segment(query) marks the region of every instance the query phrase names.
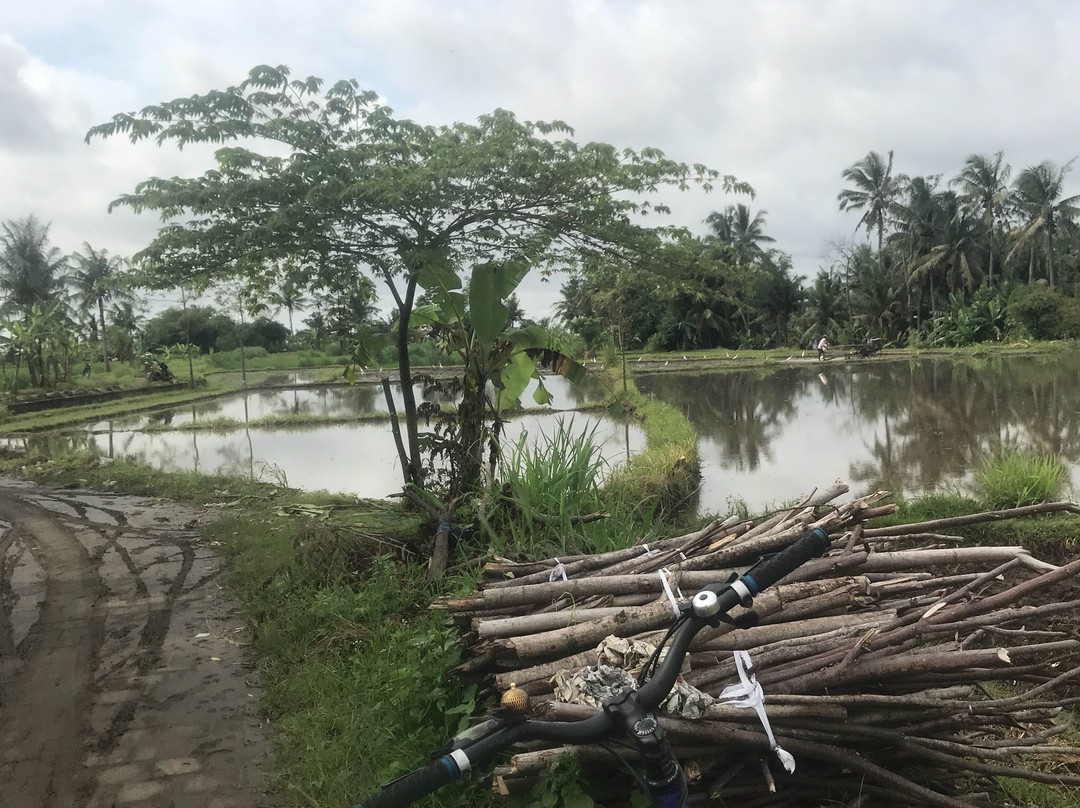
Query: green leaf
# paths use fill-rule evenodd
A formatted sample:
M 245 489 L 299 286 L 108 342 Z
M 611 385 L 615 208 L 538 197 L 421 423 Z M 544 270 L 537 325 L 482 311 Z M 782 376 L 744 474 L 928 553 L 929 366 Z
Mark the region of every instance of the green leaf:
M 444 322 L 445 318 L 441 307 L 435 304 L 422 304 L 414 307 L 409 320 L 409 326 L 413 328 Z
M 492 264 L 482 264 L 473 268 L 469 286 L 469 305 L 473 330 L 480 345 L 489 346 L 494 344 L 499 334 L 505 329 L 509 316 L 509 308 L 503 303 L 500 295 L 503 279 L 500 269 Z
M 518 399 L 536 373 L 536 360 L 523 352 L 512 354 L 506 365 L 502 368 L 497 386 L 501 388 L 499 400 L 500 409 L 510 405 Z
M 533 394 L 533 399 L 537 404 L 542 405 L 550 404 L 552 397 L 544 385 L 542 379 L 538 375 L 537 380 L 537 386 Z

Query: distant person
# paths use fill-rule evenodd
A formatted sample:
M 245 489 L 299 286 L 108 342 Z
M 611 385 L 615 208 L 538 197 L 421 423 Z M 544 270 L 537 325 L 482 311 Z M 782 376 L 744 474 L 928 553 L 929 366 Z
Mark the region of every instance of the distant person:
M 91 365 L 88 361 L 84 366 L 82 373 L 83 377 L 88 377 L 92 374 L 92 369 Z
M 819 361 L 823 361 L 825 357 L 825 354 L 829 347 L 827 337 L 823 336 L 818 340 L 817 345 L 818 357 Z

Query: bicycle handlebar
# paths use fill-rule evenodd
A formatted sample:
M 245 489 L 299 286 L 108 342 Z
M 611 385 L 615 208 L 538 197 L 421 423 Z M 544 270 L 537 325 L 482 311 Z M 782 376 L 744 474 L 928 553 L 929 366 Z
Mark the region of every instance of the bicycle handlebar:
M 462 773 L 457 762 L 449 755 L 445 755 L 434 763 L 424 768 L 416 770 L 384 786 L 376 793 L 359 804 L 356 808 L 401 808 L 437 790 L 443 786 L 461 777 Z
M 502 728 L 438 759 L 435 763 L 410 773 L 388 784 L 373 796 L 357 804 L 354 808 L 402 808 L 465 774 L 473 765 L 481 763 L 517 742 L 527 740 L 550 740 L 567 743 L 583 743 L 603 738 L 616 726 L 616 718 L 605 711 L 577 722 L 522 721 Z M 715 603 L 709 598 L 708 613 L 699 614 L 696 597 L 691 616 L 676 632 L 664 661 L 645 685 L 630 695 L 639 710 L 651 711 L 662 703 L 677 679 L 685 656 L 696 633 L 707 625 L 715 625 L 733 608 L 769 587 L 811 559 L 823 555 L 830 546 L 829 536 L 820 527 L 801 537 L 782 551 L 751 568 L 742 576 L 728 585 L 704 590 L 716 595 Z
M 816 528 L 780 552 L 750 569 L 743 577 L 752 596 L 772 586 L 778 581 L 798 568 L 811 559 L 821 556 L 829 549 L 830 540 L 824 529 Z

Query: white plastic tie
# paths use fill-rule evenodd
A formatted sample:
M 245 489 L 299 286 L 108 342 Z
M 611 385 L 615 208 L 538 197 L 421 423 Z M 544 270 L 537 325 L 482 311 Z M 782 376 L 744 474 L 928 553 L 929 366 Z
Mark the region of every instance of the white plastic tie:
M 671 587 L 668 578 L 669 573 L 666 568 L 662 568 L 658 572 L 664 591 L 672 607 L 675 616 L 679 617 L 681 613 L 676 596 Z M 681 592 L 678 593 L 681 597 Z
M 556 564 L 549 574 L 549 582 L 555 582 L 559 580 L 565 581 L 568 580 L 565 570 L 565 567 L 557 557 L 555 558 Z
M 773 734 L 764 706 L 764 694 L 760 684 L 751 670 L 751 661 L 748 652 L 740 650 L 732 652 L 739 677 L 740 683 L 726 687 L 719 695 L 718 699 L 729 706 L 754 709 L 757 714 L 769 741 L 770 747 L 789 774 L 795 772 L 795 760 L 793 756 L 778 745 Z
M 661 551 L 654 549 L 650 549 L 648 544 L 647 543 L 640 545 L 644 551 L 643 555 L 648 556 L 659 553 Z

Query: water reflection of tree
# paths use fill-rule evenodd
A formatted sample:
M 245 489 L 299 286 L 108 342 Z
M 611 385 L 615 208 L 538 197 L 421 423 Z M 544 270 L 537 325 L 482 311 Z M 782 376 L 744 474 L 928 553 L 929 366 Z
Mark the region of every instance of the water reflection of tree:
M 861 487 L 911 491 L 931 489 L 966 478 L 975 463 L 1001 447 L 1011 445 L 1055 452 L 1071 463 L 1080 459 L 1080 412 L 1074 402 L 1080 398 L 1080 361 L 1060 355 L 1049 357 L 991 357 L 972 359 L 927 359 L 897 362 L 788 368 L 769 374 L 749 371 L 737 373 L 640 375 L 637 383 L 642 390 L 682 410 L 695 425 L 701 439 L 716 442 L 725 466 L 752 471 L 771 459 L 778 441 L 806 413 L 807 404 L 816 396 L 835 414 L 849 413 L 850 428 L 861 434 L 866 456 L 852 459 L 849 469 L 851 481 Z
M 927 360 L 879 365 L 872 383 L 852 385 L 852 403 L 861 420 L 882 424 L 867 447 L 873 461 L 851 465 L 853 480 L 912 490 L 936 488 L 946 481 L 962 479 L 979 459 L 1005 445 L 1051 451 L 1074 463 L 1080 454 L 1080 415 L 1073 404 L 1080 392 L 1080 366 L 1071 358 L 994 358 L 972 361 Z
M 700 438 L 713 440 L 718 446 L 725 464 L 741 470 L 756 470 L 763 460 L 772 458 L 771 445 L 780 434 L 784 425 L 797 416 L 799 399 L 805 396 L 809 380 L 804 373 L 779 372 L 765 376 L 752 372 L 686 375 L 659 374 L 639 379 L 640 389 L 679 409 L 694 423 Z

